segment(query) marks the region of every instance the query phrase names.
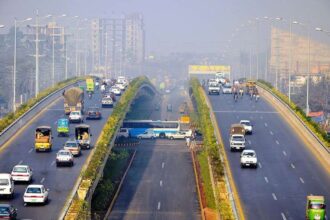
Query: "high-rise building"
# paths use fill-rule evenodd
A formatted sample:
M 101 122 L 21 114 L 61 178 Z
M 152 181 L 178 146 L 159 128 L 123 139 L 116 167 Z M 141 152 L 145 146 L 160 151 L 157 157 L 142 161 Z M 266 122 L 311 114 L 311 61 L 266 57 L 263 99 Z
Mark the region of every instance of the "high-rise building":
M 94 19 L 92 22 L 92 37 L 93 59 L 94 72 L 107 77 L 111 75 L 114 77 L 121 74 L 126 74 L 126 71 L 132 66 L 141 65 L 144 60 L 145 47 L 144 38 L 144 29 L 143 18 L 141 14 L 130 14 L 132 15 L 113 16 L 110 18 Z

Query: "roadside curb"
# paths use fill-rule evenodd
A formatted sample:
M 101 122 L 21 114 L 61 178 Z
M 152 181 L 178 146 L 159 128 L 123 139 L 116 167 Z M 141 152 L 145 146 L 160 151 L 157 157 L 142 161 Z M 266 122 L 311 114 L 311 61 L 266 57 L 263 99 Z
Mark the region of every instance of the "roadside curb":
M 106 213 L 106 214 L 103 219 L 106 220 L 110 214 L 115 203 L 115 201 L 116 201 L 120 191 L 123 183 L 130 168 L 132 164 L 136 154 L 136 150 L 135 150 L 128 165 L 124 174 L 122 177 L 115 194 Z

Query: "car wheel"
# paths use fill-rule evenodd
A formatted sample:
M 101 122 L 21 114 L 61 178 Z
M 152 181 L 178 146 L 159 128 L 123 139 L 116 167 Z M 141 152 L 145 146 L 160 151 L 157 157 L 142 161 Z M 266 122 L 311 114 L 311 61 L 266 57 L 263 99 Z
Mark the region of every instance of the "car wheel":
M 154 139 L 154 136 L 151 136 L 151 139 Z
M 29 205 L 28 204 L 27 202 L 24 202 L 24 205 L 25 207 Z
M 169 138 L 172 140 L 175 138 L 172 136 Z
M 138 136 L 138 139 L 142 139 L 142 137 L 140 136 Z
M 233 152 L 235 150 L 232 148 L 230 148 L 230 151 Z
M 241 168 L 244 168 L 244 164 L 241 164 Z

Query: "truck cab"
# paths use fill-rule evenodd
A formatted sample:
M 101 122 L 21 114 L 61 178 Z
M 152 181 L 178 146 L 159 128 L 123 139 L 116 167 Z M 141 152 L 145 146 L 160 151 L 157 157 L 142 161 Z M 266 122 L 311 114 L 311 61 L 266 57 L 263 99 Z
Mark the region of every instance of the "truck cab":
M 311 220 L 324 220 L 326 215 L 326 209 L 325 200 L 324 196 L 319 196 L 309 195 L 311 196 L 307 196 L 306 209 L 306 219 Z

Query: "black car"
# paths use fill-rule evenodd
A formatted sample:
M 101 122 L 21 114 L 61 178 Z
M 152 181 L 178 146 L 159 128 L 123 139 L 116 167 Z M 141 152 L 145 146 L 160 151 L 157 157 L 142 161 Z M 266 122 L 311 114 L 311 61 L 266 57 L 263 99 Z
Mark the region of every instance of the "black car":
M 102 116 L 101 113 L 100 109 L 96 107 L 93 107 L 89 108 L 87 112 L 87 116 L 86 119 L 101 119 Z
M 16 219 L 17 215 L 17 209 L 12 206 L 8 204 L 0 204 L 0 219 Z

